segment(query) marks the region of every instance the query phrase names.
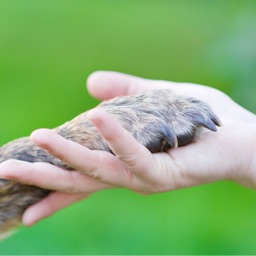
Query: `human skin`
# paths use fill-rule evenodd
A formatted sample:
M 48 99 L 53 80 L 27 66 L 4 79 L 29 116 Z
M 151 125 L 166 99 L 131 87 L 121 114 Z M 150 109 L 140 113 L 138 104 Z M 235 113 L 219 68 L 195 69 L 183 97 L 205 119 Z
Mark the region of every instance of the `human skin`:
M 115 156 L 107 152 L 91 150 L 64 138 L 50 130 L 42 129 L 32 132 L 31 141 L 54 156 L 60 159 L 73 168 L 82 172 L 64 170 L 58 167 L 45 163 L 31 163 L 14 160 L 9 160 L 0 164 L 0 177 L 26 184 L 35 185 L 47 189 L 54 190 L 46 198 L 28 208 L 23 215 L 23 221 L 24 225 L 30 225 L 77 201 L 88 197 L 91 193 L 101 190 L 116 187 L 127 188 L 141 194 L 153 194 L 212 182 L 220 180 L 230 180 L 251 188 L 256 188 L 256 116 L 240 106 L 223 93 L 210 87 L 195 84 L 148 80 L 114 72 L 99 71 L 92 74 L 87 81 L 87 87 L 91 95 L 101 100 L 105 100 L 122 95 L 129 95 L 158 88 L 169 88 L 179 95 L 194 97 L 206 102 L 210 105 L 222 122 L 223 126 L 215 133 L 205 131 L 198 140 L 189 145 L 164 152 L 152 154 L 134 139 L 129 132 L 124 129 L 104 111 L 95 109 L 89 111 L 88 117 L 109 145 Z

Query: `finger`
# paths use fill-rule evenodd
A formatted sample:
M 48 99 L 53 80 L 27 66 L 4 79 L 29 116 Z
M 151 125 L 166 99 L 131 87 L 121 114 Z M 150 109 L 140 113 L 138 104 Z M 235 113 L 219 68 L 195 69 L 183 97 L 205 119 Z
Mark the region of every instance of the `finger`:
M 101 182 L 112 184 L 116 184 L 120 185 L 126 182 L 127 177 L 127 173 L 124 172 L 123 168 L 117 160 L 115 156 L 105 151 L 91 150 L 79 144 L 72 141 L 68 140 L 61 136 L 51 130 L 44 129 L 40 129 L 32 133 L 31 139 L 37 146 L 41 147 L 47 151 L 47 152 L 66 163 L 69 166 L 77 170 L 90 176 L 91 179 L 86 178 L 86 176 L 80 178 L 81 182 L 76 180 L 78 175 L 76 172 L 69 172 L 67 171 L 65 175 L 68 176 L 72 175 L 73 180 L 75 179 L 79 184 L 83 185 L 83 183 L 89 183 L 88 186 L 92 189 L 95 187 L 97 190 L 101 188 L 109 187 L 110 185 L 103 184 L 93 182 L 94 179 L 98 180 Z M 66 176 L 64 179 L 66 180 Z
M 40 129 L 33 132 L 30 137 L 33 143 L 40 147 L 44 149 L 50 154 L 59 159 L 63 161 L 69 166 L 73 168 L 82 172 L 86 170 L 89 174 L 89 170 L 93 170 L 97 168 L 99 162 L 100 154 L 96 154 L 95 151 L 89 149 L 81 145 L 70 140 L 68 140 L 51 130 L 45 129 Z M 96 173 L 95 176 L 96 178 Z
M 137 93 L 151 89 L 157 88 L 157 85 L 153 81 L 133 76 L 121 73 L 109 71 L 98 71 L 93 73 L 88 77 L 87 82 L 87 87 L 90 93 L 95 97 L 102 100 L 106 100 L 118 96 L 129 95 Z
M 155 166 L 152 155 L 145 147 L 137 142 L 135 138 L 116 121 L 104 111 L 99 109 L 94 109 L 89 112 L 88 115 L 89 120 L 95 125 L 98 131 L 101 135 L 106 141 L 111 149 L 122 164 L 124 168 L 130 170 L 132 173 L 141 178 L 150 178 L 150 172 Z
M 104 189 L 111 187 L 109 185 L 101 183 L 96 180 L 92 178 L 82 174 L 76 171 L 70 171 L 64 170 L 56 166 L 46 163 L 32 163 L 16 160 L 8 160 L 0 164 L 0 177 L 4 179 L 14 180 L 20 183 L 32 185 L 46 189 L 60 191 L 68 193 L 93 192 Z
M 109 71 L 96 71 L 89 76 L 87 80 L 87 88 L 90 93 L 95 97 L 101 100 L 107 100 L 117 96 L 131 95 L 145 91 L 156 89 L 171 89 L 176 93 L 182 95 L 190 97 L 196 97 L 202 100 L 206 100 L 211 102 L 211 95 L 217 92 L 214 88 L 196 84 L 166 81 L 146 79 L 130 75 L 117 72 Z M 201 89 L 204 88 L 204 90 Z
M 46 197 L 42 199 L 42 200 L 26 209 L 22 217 L 22 221 L 24 225 L 29 226 L 33 225 L 34 224 L 40 220 L 45 218 L 53 214 L 61 209 L 66 207 L 89 196 L 89 194 L 69 194 L 57 192 L 52 192 Z

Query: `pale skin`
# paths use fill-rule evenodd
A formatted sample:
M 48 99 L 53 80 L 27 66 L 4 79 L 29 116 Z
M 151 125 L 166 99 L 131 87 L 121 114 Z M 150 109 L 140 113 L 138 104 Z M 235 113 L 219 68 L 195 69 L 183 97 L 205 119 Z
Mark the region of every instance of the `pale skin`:
M 221 120 L 223 125 L 216 133 L 207 131 L 201 135 L 199 139 L 187 146 L 170 150 L 165 153 L 158 153 L 152 154 L 135 140 L 128 131 L 124 130 L 119 124 L 103 111 L 98 109 L 90 110 L 88 117 L 116 155 L 101 151 L 93 151 L 66 139 L 47 129 L 41 129 L 32 133 L 31 138 L 32 142 L 81 172 L 64 170 L 46 163 L 29 163 L 16 160 L 8 160 L 0 165 L 0 178 L 16 180 L 21 183 L 33 185 L 54 191 L 41 201 L 29 207 L 23 215 L 23 223 L 29 226 L 65 207 L 88 196 L 92 193 L 100 190 L 118 187 L 127 188 L 143 195 L 163 192 L 212 182 L 220 180 L 230 180 L 251 188 L 256 188 L 256 116 L 231 100 L 228 96 L 217 90 L 209 87 L 194 84 L 149 80 L 114 72 L 99 71 L 92 74 L 87 81 L 87 87 L 91 95 L 101 100 L 105 100 L 122 95 L 129 95 L 158 88 L 169 88 L 180 95 L 195 97 L 208 103 Z

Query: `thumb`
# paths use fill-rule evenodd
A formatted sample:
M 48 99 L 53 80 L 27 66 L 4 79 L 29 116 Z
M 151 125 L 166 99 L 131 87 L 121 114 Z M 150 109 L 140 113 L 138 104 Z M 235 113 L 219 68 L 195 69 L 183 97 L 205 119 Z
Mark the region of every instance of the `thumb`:
M 138 93 L 150 89 L 154 89 L 154 83 L 150 80 L 145 79 L 126 74 L 110 71 L 96 71 L 89 76 L 87 80 L 87 88 L 91 95 L 101 100 L 105 100 L 113 98 L 119 96 L 130 95 Z
M 122 162 L 123 167 L 130 171 L 135 175 L 142 178 L 146 177 L 148 178 L 151 172 L 152 168 L 154 168 L 155 163 L 151 153 L 142 144 L 138 143 L 136 139 L 132 135 L 129 131 L 125 130 L 120 124 L 107 113 L 104 111 L 98 108 L 91 110 L 88 114 L 88 118 L 95 126 L 98 131 L 104 139 L 108 144 L 110 148 L 116 156 L 118 160 Z

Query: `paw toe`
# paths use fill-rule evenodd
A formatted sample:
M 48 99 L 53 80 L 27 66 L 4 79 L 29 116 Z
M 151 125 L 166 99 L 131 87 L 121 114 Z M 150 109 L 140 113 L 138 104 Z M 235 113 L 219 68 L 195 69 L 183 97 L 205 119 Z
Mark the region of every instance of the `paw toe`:
M 196 125 L 198 126 L 202 126 L 212 131 L 216 132 L 217 130 L 217 129 L 214 122 L 209 118 L 203 115 L 195 115 L 193 119 Z
M 214 123 L 216 125 L 219 127 L 223 126 L 222 125 L 222 123 L 218 117 L 212 112 L 210 114 L 211 119 Z
M 163 141 L 162 150 L 160 151 L 164 151 L 166 147 L 167 148 L 174 148 L 178 147 L 178 140 L 174 132 L 171 127 L 170 127 L 166 125 L 162 125 L 161 129 L 161 133 Z

